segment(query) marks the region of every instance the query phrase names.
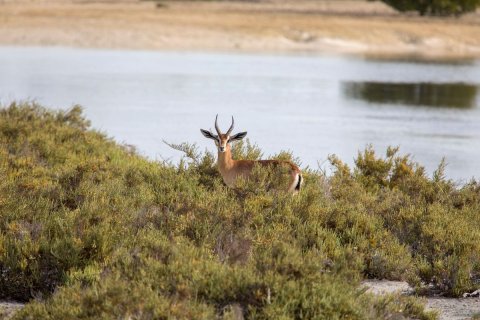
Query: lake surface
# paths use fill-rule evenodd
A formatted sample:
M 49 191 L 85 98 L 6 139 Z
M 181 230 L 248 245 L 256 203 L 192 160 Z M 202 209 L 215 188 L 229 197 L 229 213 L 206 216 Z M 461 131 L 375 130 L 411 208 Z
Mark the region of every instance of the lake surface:
M 467 181 L 473 176 L 480 177 L 480 62 L 437 63 L 375 60 L 346 57 L 286 55 L 263 55 L 94 50 L 57 48 L 26 48 L 0 47 L 0 101 L 5 105 L 14 100 L 35 100 L 48 107 L 66 109 L 75 104 L 82 105 L 93 126 L 119 141 L 136 146 L 141 153 L 153 159 L 176 161 L 181 155 L 164 144 L 162 140 L 174 143 L 193 142 L 203 149 L 215 150 L 213 142 L 204 138 L 198 129 L 214 129 L 215 114 L 219 114 L 220 125 L 225 131 L 230 124 L 230 116 L 235 116 L 236 131 L 248 131 L 248 137 L 262 148 L 267 156 L 288 149 L 301 159 L 303 167 L 330 169 L 326 160 L 329 154 L 337 154 L 343 161 L 352 164 L 357 152 L 369 144 L 383 154 L 389 145 L 400 146 L 400 153 L 409 153 L 431 173 L 445 156 L 447 163 L 447 176 L 461 182 Z

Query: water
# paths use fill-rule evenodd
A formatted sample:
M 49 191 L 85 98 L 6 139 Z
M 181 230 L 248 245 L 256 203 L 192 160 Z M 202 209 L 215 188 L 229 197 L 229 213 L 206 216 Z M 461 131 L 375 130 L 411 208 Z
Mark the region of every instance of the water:
M 447 161 L 447 176 L 458 181 L 466 181 L 473 176 L 480 177 L 480 62 L 443 63 L 373 60 L 354 58 L 322 56 L 263 55 L 91 50 L 59 48 L 22 48 L 0 47 L 0 101 L 5 104 L 13 100 L 32 99 L 52 108 L 67 108 L 75 104 L 82 105 L 93 126 L 122 142 L 135 145 L 141 153 L 153 159 L 176 161 L 180 155 L 162 142 L 191 142 L 213 151 L 215 144 L 201 135 L 199 129 L 212 129 L 215 116 L 218 112 L 221 128 L 228 129 L 231 114 L 235 117 L 236 131 L 248 131 L 248 137 L 262 148 L 267 156 L 288 149 L 301 159 L 303 167 L 330 169 L 326 161 L 329 154 L 336 154 L 350 165 L 359 150 L 370 144 L 382 154 L 389 145 L 400 146 L 401 153 L 409 153 L 432 173 L 444 156 Z

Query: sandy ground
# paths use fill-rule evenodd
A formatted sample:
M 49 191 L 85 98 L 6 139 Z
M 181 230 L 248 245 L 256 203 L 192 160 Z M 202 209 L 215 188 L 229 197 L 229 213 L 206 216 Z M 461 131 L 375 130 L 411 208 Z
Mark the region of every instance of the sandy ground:
M 439 320 L 457 320 L 472 319 L 473 315 L 480 315 L 480 298 L 460 298 L 460 299 L 436 297 L 428 297 L 426 300 L 426 307 L 430 310 L 437 310 L 439 313 Z M 363 285 L 369 288 L 367 291 L 375 294 L 398 293 L 410 293 L 412 290 L 408 283 L 399 281 L 377 280 L 368 280 L 363 282 Z
M 16 303 L 12 302 L 4 302 L 0 301 L 0 319 L 4 319 L 5 320 L 9 319 L 13 316 L 16 311 L 23 307 L 23 304 Z
M 0 0 L 0 45 L 45 46 L 70 46 L 75 47 L 176 50 L 270 52 L 345 53 L 379 55 L 413 55 L 433 57 L 480 57 L 480 13 L 469 14 L 460 18 L 424 18 L 411 14 L 398 14 L 382 3 L 357 0 L 271 0 L 211 2 L 165 1 L 158 7 L 155 1 L 123 0 Z

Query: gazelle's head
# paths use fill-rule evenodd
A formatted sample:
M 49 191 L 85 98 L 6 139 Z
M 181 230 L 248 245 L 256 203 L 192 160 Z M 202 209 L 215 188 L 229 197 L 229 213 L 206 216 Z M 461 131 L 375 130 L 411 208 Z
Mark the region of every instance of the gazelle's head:
M 232 135 L 231 135 L 234 125 L 234 120 L 232 115 L 232 123 L 230 127 L 226 133 L 222 134 L 217 122 L 218 116 L 217 114 L 215 121 L 215 128 L 218 135 L 214 135 L 211 131 L 200 129 L 200 130 L 205 137 L 214 140 L 219 152 L 225 152 L 230 142 L 243 139 L 247 134 L 247 132 L 242 132 Z

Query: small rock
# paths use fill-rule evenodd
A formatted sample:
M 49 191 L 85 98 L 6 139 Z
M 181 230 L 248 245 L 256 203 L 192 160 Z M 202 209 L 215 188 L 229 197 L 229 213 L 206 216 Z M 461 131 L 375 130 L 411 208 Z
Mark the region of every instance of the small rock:
M 464 293 L 463 296 L 464 298 L 471 297 L 480 297 L 480 289 L 478 290 L 477 290 L 471 293 Z

